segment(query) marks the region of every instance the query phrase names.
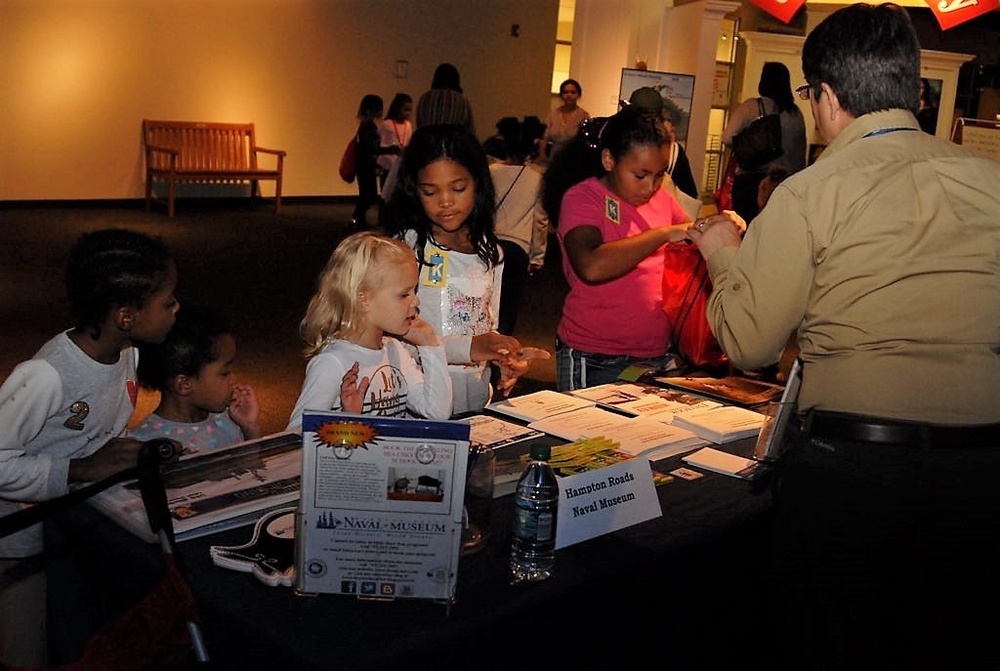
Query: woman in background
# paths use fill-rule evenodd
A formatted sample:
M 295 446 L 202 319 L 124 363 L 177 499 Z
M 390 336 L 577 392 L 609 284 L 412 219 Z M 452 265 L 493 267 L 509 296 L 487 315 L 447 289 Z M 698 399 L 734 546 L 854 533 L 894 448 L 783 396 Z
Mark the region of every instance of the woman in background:
M 582 95 L 582 87 L 575 79 L 566 79 L 560 86 L 560 97 L 563 103 L 555 108 L 551 109 L 546 120 L 546 131 L 540 146 L 539 160 L 542 164 L 548 160 L 576 135 L 581 123 L 590 118 L 590 114 L 577 104 Z
M 417 128 L 429 125 L 444 124 L 460 124 L 475 135 L 475 130 L 471 106 L 460 84 L 460 75 L 457 67 L 450 63 L 442 63 L 437 66 L 432 81 L 430 90 L 421 95 L 416 105 L 416 124 Z
M 766 62 L 763 66 L 758 86 L 758 93 L 763 104 L 765 114 L 778 114 L 780 118 L 783 154 L 772 161 L 749 171 L 738 168 L 734 179 L 732 192 L 733 208 L 749 225 L 759 211 L 757 202 L 758 186 L 772 165 L 784 165 L 790 176 L 801 170 L 806 166 L 806 137 L 804 117 L 795 103 L 788 68 L 781 62 Z M 732 149 L 734 138 L 759 117 L 758 97 L 747 99 L 734 109 L 721 140 L 728 148 Z
M 921 78 L 919 92 L 919 108 L 916 116 L 921 129 L 925 132 L 932 135 L 936 134 L 938 115 L 938 108 L 934 97 L 934 93 L 927 78 Z
M 380 147 L 384 153 L 379 155 L 378 160 L 380 171 L 380 184 L 385 192 L 386 179 L 410 140 L 413 130 L 410 120 L 413 110 L 413 102 L 411 96 L 405 93 L 397 93 L 392 100 L 384 119 L 379 127 Z
M 356 175 L 359 193 L 351 221 L 352 227 L 367 228 L 366 215 L 368 209 L 378 201 L 378 188 L 377 183 L 379 167 L 377 161 L 380 152 L 378 124 L 383 114 L 383 100 L 379 95 L 367 94 L 361 100 L 357 114 L 359 123 L 357 133 Z

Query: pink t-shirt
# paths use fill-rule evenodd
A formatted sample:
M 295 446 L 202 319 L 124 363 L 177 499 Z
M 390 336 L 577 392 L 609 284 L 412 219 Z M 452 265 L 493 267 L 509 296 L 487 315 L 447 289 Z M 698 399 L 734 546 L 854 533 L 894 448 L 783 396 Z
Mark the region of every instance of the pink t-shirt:
M 687 221 L 688 217 L 674 198 L 663 189 L 659 189 L 649 203 L 637 209 L 606 189 L 597 178 L 590 178 L 570 189 L 563 198 L 557 232 L 562 252 L 563 271 L 570 288 L 566 298 L 557 332 L 560 339 L 570 347 L 591 353 L 649 358 L 662 356 L 668 350 L 670 325 L 662 308 L 663 247 L 659 248 L 625 276 L 600 284 L 586 284 L 574 273 L 563 240 L 568 232 L 580 226 L 594 226 L 600 230 L 603 240 L 609 242 L 632 236 L 648 229 Z

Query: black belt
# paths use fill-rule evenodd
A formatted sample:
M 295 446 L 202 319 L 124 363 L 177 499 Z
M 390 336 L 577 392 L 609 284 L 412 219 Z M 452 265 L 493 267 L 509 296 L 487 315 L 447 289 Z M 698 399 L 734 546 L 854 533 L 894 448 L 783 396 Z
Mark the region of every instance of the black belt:
M 944 449 L 1000 447 L 1000 423 L 987 425 L 963 426 L 945 426 L 859 416 L 847 414 L 816 411 L 807 416 L 805 427 L 811 437 L 889 445 L 902 445 L 935 449 Z

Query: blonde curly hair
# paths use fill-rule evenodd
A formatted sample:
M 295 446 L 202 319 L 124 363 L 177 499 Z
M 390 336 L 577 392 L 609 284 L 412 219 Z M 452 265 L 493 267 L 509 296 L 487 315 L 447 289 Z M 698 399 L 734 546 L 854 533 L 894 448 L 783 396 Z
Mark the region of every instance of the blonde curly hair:
M 366 231 L 349 235 L 337 246 L 317 281 L 317 288 L 309 303 L 305 315 L 300 323 L 299 331 L 306 344 L 304 352 L 307 358 L 318 354 L 329 339 L 336 338 L 352 332 L 360 332 L 364 326 L 358 310 L 358 297 L 360 292 L 374 290 L 380 287 L 385 274 L 379 271 L 382 267 L 414 259 L 414 252 L 403 241 Z

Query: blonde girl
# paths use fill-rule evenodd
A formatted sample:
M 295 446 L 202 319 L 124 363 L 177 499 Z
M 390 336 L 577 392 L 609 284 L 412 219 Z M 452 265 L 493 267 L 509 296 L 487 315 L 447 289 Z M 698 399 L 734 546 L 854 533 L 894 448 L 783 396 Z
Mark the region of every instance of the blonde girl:
M 452 410 L 452 394 L 443 345 L 431 325 L 419 316 L 420 301 L 416 294 L 418 271 L 411 249 L 399 241 L 369 232 L 360 232 L 347 237 L 334 251 L 325 269 L 319 276 L 317 286 L 300 326 L 300 333 L 306 343 L 307 368 L 302 388 L 289 420 L 288 430 L 300 430 L 304 410 L 323 410 L 397 417 L 415 415 L 431 419 L 448 419 Z M 403 341 L 417 349 L 418 362 Z

